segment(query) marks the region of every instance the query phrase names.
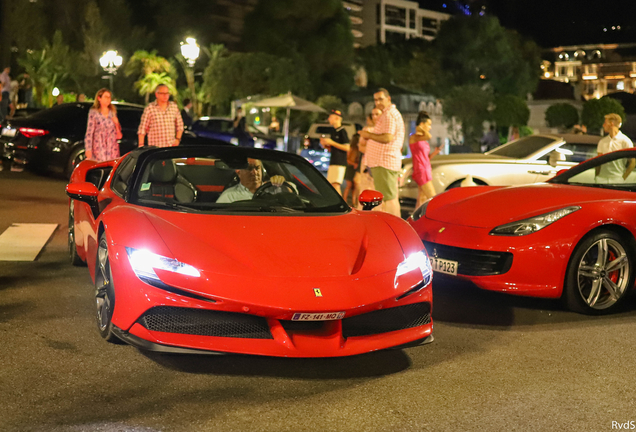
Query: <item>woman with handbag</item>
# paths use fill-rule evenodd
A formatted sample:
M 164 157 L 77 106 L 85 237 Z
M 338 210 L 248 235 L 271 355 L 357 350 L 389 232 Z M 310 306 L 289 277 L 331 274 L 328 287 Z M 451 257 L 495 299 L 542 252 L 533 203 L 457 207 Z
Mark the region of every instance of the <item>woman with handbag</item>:
M 86 134 L 84 140 L 86 159 L 100 161 L 104 161 L 118 158 L 120 155 L 118 140 L 122 138 L 121 127 L 117 116 L 115 107 L 112 103 L 112 95 L 108 89 L 102 88 L 97 93 L 95 97 L 95 101 L 89 112 Z

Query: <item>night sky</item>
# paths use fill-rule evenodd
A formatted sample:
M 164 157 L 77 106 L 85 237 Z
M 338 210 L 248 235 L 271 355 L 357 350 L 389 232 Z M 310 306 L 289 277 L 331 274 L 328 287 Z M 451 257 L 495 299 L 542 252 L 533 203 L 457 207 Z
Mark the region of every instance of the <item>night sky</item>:
M 465 0 L 460 3 L 456 0 L 418 0 L 421 7 L 440 10 L 440 3 L 447 5 L 446 10 L 458 10 L 457 4 L 467 4 L 474 10 L 479 11 L 481 6 L 485 4 L 487 12 L 498 17 L 504 27 L 511 28 L 532 39 L 544 48 L 577 44 L 622 43 L 636 42 L 636 0 L 613 0 L 601 2 L 585 2 L 581 0 Z

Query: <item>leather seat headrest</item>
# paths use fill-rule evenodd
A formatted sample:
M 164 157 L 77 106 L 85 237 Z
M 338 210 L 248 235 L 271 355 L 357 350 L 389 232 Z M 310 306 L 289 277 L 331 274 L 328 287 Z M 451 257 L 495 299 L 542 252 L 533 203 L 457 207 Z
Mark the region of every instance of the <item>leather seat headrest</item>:
M 177 173 L 176 168 L 174 164 L 171 160 L 158 160 L 153 163 L 150 169 L 149 178 L 149 182 L 167 183 L 171 183 L 175 181 Z

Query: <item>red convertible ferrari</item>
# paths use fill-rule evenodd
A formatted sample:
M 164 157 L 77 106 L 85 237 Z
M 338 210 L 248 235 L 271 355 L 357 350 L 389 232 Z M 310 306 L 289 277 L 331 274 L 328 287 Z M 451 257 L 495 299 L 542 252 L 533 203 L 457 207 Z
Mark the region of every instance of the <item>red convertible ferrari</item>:
M 636 158 L 636 150 L 624 150 L 597 157 L 574 167 L 544 183 L 523 186 L 501 187 L 472 187 L 456 188 L 435 197 L 421 206 L 409 221 L 421 237 L 430 256 L 433 270 L 470 280 L 483 289 L 536 297 L 561 298 L 570 310 L 590 314 L 613 312 L 623 302 L 634 285 L 636 257 L 636 173 L 633 169 Z
M 105 162 L 83 161 L 75 170 L 67 187 L 70 202 L 68 239 L 71 260 L 75 265 L 86 263 L 95 285 L 95 311 L 100 334 L 108 341 L 120 340 L 143 349 L 165 352 L 235 353 L 295 357 L 347 356 L 381 349 L 415 345 L 432 341 L 432 303 L 430 262 L 419 238 L 407 223 L 386 213 L 352 210 L 318 170 L 300 156 L 267 150 L 230 147 L 188 146 L 169 148 L 139 148 L 117 160 Z M 367 190 L 362 198 L 369 209 L 381 202 L 381 195 Z

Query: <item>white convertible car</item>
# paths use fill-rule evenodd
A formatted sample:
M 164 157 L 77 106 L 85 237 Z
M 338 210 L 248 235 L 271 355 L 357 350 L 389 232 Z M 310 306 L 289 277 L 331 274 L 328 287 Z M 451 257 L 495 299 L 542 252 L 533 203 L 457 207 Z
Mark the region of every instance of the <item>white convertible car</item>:
M 435 189 L 438 194 L 455 187 L 459 187 L 463 183 L 482 185 L 516 185 L 540 182 L 553 177 L 558 171 L 569 168 L 581 162 L 597 155 L 597 146 L 600 136 L 577 134 L 549 135 L 542 134 L 527 136 L 500 146 L 484 154 L 478 153 L 453 154 L 436 156 L 431 160 L 433 183 Z M 417 196 L 417 185 L 412 179 L 412 164 L 410 159 L 404 159 L 402 173 L 400 179 L 400 190 L 399 195 L 403 213 L 413 213 Z

